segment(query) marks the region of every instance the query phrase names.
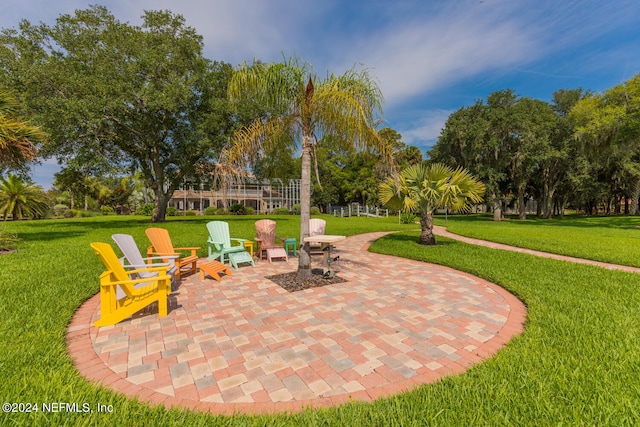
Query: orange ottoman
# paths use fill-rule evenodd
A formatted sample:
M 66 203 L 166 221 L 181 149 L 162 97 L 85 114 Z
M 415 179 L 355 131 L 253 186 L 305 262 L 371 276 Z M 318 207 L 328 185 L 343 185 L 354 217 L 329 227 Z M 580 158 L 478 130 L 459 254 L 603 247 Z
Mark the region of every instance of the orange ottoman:
M 225 265 L 218 261 L 215 260 L 204 263 L 199 266 L 200 272 L 200 279 L 204 280 L 206 274 L 219 281 L 221 281 L 219 274 L 221 271 L 227 275 L 232 276 L 231 271 L 227 265 Z

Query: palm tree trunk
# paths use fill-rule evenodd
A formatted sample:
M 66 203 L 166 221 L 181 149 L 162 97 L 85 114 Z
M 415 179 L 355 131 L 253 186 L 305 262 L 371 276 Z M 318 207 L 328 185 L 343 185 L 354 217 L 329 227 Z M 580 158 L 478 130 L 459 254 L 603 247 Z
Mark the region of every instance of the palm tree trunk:
M 433 218 L 432 213 L 427 211 L 422 211 L 421 216 L 420 222 L 422 231 L 418 243 L 422 245 L 430 245 L 428 246 L 436 245 L 436 241 L 435 236 L 433 233 Z
M 310 187 L 311 181 L 311 158 L 312 140 L 311 135 L 306 133 L 303 135 L 301 159 L 302 166 L 301 171 L 301 187 L 300 196 L 301 200 L 300 227 L 300 241 L 301 249 L 299 253 L 299 263 L 297 277 L 301 279 L 308 278 L 312 276 L 311 265 L 311 260 L 309 243 L 304 242 L 304 238 L 309 237 L 310 203 L 311 191 Z

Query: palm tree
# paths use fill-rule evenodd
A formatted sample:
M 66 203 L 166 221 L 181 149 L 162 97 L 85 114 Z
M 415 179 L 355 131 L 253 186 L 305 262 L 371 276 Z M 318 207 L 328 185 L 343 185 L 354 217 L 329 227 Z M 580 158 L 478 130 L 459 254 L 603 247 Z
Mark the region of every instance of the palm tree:
M 445 165 L 436 163 L 428 166 L 424 164 L 414 165 L 403 170 L 399 175 L 387 178 L 380 186 L 380 198 L 382 203 L 394 209 L 420 213 L 421 235 L 418 243 L 425 245 L 435 245 L 436 241 L 433 232 L 433 214 L 437 208 L 447 207 L 455 211 L 463 212 L 468 210 L 472 205 L 481 202 L 485 191 L 484 184 L 471 175 L 466 169 L 460 167 L 455 170 Z
M 0 212 L 6 221 L 10 214 L 14 220 L 23 217 L 44 217 L 48 209 L 48 205 L 45 199 L 45 195 L 41 187 L 31 182 L 25 182 L 18 176 L 10 174 L 6 177 L 0 177 Z
M 304 238 L 309 236 L 310 202 L 311 196 L 311 161 L 316 145 L 323 137 L 334 136 L 349 142 L 358 149 L 372 148 L 391 159 L 390 151 L 376 132 L 378 113 L 381 113 L 382 95 L 379 89 L 366 70 L 358 70 L 354 68 L 339 76 L 331 74 L 323 81 L 312 75 L 309 65 L 294 57 L 282 63 L 265 64 L 257 62 L 250 66 L 245 64 L 234 73 L 229 84 L 229 96 L 232 103 L 237 106 L 243 101 L 250 100 L 270 111 L 268 115 L 259 118 L 236 133 L 231 144 L 221 155 L 221 162 L 233 162 L 246 166 L 255 161 L 255 156 L 268 151 L 279 144 L 284 150 L 299 142 L 301 146 L 301 213 L 300 240 L 303 245 L 299 257 L 298 278 L 311 277 L 311 261 L 308 244 L 304 244 Z
M 16 113 L 18 105 L 15 99 L 6 91 L 0 89 L 0 170 L 8 167 L 13 168 L 18 167 L 26 161 L 34 160 L 36 152 L 34 141 L 41 141 L 45 139 L 46 134 L 38 128 L 16 118 Z

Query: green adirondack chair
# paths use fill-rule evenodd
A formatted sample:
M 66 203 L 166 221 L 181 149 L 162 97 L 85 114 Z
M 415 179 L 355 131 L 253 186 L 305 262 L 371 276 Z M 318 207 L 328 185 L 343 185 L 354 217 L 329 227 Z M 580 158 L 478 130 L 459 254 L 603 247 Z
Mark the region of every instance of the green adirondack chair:
M 244 243 L 248 239 L 232 238 L 230 236 L 228 223 L 223 221 L 211 221 L 206 224 L 209 234 L 207 241 L 208 249 L 208 260 L 215 260 L 219 258 L 221 263 L 225 264 L 225 256 L 231 265 L 237 269 L 237 264 L 236 260 L 243 260 L 239 262 L 249 262 L 253 265 L 253 260 L 249 254 L 245 249 Z M 231 254 L 241 254 L 243 251 L 247 254 L 240 257 Z

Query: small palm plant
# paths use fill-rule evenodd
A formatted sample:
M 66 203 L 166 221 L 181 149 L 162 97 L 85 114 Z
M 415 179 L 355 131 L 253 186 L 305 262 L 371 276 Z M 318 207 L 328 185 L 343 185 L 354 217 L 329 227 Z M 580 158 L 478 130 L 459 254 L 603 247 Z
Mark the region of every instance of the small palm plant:
M 9 173 L 7 177 L 0 177 L 0 212 L 6 221 L 10 214 L 14 220 L 24 217 L 36 218 L 45 216 L 49 208 L 45 198 L 45 195 L 41 187 L 31 182 L 25 182 L 18 176 Z
M 380 186 L 380 200 L 390 208 L 407 212 L 416 212 L 420 214 L 421 234 L 419 243 L 425 245 L 435 245 L 436 241 L 433 231 L 433 214 L 437 208 L 447 207 L 456 212 L 463 212 L 468 211 L 470 207 L 482 201 L 485 190 L 484 184 L 463 168 L 453 169 L 445 165 L 436 163 L 428 166 L 424 164 L 414 165 L 405 169 L 398 175 L 387 178 Z

